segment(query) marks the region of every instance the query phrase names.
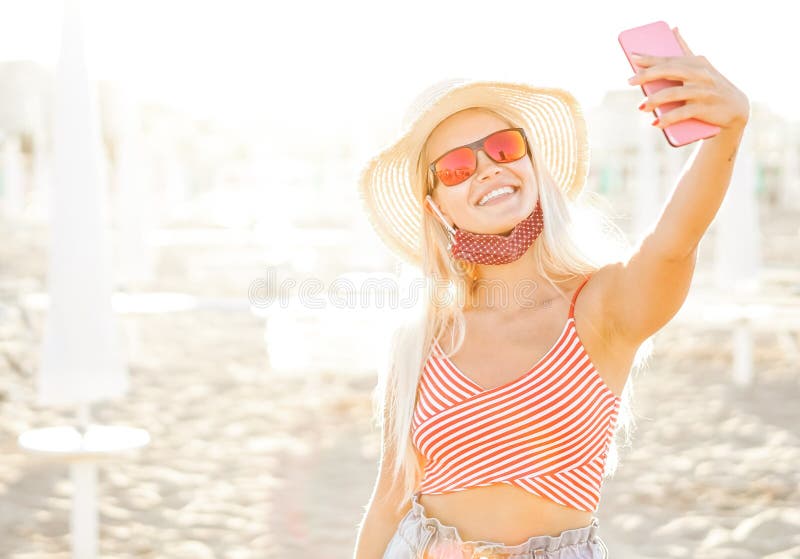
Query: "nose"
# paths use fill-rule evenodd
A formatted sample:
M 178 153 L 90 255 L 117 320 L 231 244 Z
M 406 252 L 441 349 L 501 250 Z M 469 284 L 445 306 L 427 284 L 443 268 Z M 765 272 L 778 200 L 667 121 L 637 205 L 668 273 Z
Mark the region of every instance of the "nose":
M 483 150 L 479 150 L 476 155 L 477 161 L 476 166 L 477 164 L 476 175 L 478 180 L 483 181 L 498 174 L 501 170 L 498 164 L 486 155 Z

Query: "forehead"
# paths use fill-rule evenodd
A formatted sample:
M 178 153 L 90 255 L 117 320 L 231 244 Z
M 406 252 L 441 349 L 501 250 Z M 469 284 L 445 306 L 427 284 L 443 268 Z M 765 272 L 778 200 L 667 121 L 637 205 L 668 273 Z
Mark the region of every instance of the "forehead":
M 432 161 L 449 150 L 462 145 L 470 143 L 486 136 L 494 131 L 510 127 L 509 123 L 493 114 L 482 110 L 471 108 L 453 114 L 438 124 L 428 137 L 427 148 L 428 161 Z

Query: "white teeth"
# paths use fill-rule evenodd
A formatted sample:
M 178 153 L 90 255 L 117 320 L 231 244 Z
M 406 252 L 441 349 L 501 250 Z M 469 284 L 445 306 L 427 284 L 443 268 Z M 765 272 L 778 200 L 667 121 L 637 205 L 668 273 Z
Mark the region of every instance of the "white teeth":
M 510 186 L 505 186 L 494 190 L 485 195 L 479 202 L 478 205 L 483 205 L 490 200 L 500 195 L 514 192 L 514 188 Z

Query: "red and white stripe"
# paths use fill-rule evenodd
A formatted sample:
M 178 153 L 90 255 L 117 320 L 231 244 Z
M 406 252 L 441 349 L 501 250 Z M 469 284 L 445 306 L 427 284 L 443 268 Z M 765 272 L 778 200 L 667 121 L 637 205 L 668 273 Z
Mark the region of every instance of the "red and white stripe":
M 598 506 L 607 451 L 617 422 L 620 401 L 598 373 L 576 331 L 573 313 L 574 298 L 569 317 L 558 340 L 533 368 L 516 380 L 486 391 L 459 371 L 436 343 L 420 378 L 412 427 L 412 439 L 418 450 L 428 460 L 419 493 L 438 494 L 498 483 L 512 484 L 530 492 L 563 505 L 586 511 L 595 511 Z

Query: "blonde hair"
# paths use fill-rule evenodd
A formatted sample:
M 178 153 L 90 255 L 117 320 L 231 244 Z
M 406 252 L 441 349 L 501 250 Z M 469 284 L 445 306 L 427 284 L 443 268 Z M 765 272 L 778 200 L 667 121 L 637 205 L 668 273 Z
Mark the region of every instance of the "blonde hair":
M 393 486 L 399 483 L 403 497 L 396 508 L 399 513 L 412 496 L 423 476 L 423 471 L 411 439 L 411 425 L 416 401 L 417 385 L 434 340 L 440 339 L 452 323 L 450 355 L 456 353 L 463 343 L 466 327 L 461 303 L 479 282 L 474 264 L 452 260 L 447 250 L 449 239 L 440 222 L 423 210 L 423 200 L 431 189 L 429 168 L 425 159 L 427 140 L 420 148 L 412 186 L 422 214 L 422 272 L 426 281 L 420 304 L 400 324 L 393 332 L 387 361 L 379 368 L 377 384 L 372 395 L 373 417 L 383 436 L 382 460 L 392 459 Z M 627 259 L 631 246 L 624 234 L 593 202 L 604 202 L 600 195 L 583 191 L 576 201 L 570 201 L 545 167 L 531 131 L 525 128 L 531 150 L 531 156 L 544 218 L 544 229 L 534 244 L 533 257 L 537 272 L 566 300 L 567 295 L 557 284 L 594 272 L 607 264 Z M 629 446 L 635 425 L 631 405 L 633 393 L 632 377 L 624 387 L 616 432 L 609 448 L 605 476 L 613 475 L 618 463 L 618 438 L 623 438 L 623 446 Z M 524 122 L 512 109 L 493 110 L 483 107 L 472 107 L 503 119 L 512 127 L 521 127 L 514 122 Z M 632 368 L 643 369 L 652 353 L 651 337 L 638 349 Z M 439 288 L 443 286 L 448 296 L 442 297 Z

